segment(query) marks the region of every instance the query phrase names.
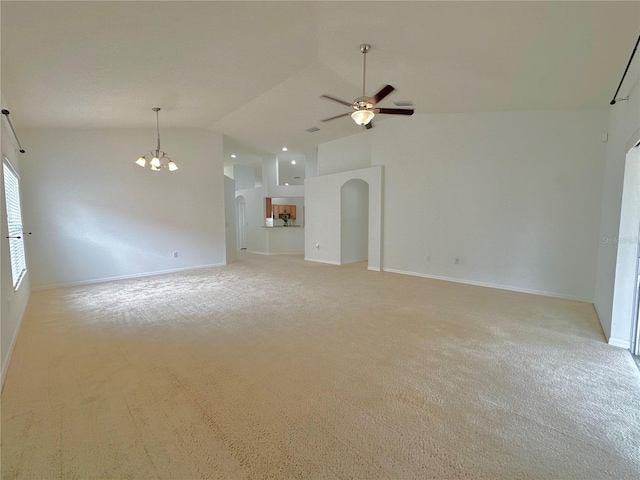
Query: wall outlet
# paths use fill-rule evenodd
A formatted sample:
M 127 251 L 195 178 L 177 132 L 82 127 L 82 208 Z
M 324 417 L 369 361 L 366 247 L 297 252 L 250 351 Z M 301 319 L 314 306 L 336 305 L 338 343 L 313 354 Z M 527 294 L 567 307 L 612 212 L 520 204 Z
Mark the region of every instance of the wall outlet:
M 173 258 L 178 258 L 178 253 L 179 252 L 175 251 L 173 253 Z
M 454 259 L 454 263 L 457 264 L 461 263 L 460 262 L 460 258 L 459 257 L 455 257 Z

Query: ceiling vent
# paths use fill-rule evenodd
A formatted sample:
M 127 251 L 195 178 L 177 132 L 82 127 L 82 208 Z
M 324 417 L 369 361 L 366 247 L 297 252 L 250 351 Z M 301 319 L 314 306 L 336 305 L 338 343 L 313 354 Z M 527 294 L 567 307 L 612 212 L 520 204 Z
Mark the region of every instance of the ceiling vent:
M 319 128 L 314 126 L 315 127 L 312 127 L 306 130 L 307 132 L 312 133 L 316 132 L 320 130 Z
M 401 107 L 406 107 L 413 106 L 413 102 L 411 101 L 398 101 L 394 102 L 395 105 Z

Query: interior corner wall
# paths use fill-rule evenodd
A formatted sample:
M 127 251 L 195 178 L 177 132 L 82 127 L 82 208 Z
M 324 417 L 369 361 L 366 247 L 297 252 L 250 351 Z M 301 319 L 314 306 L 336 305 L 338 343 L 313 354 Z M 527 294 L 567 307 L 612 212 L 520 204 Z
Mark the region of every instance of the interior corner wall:
M 577 111 L 464 113 L 460 114 L 418 115 L 379 121 L 374 129 L 319 147 L 319 172 L 338 167 L 334 156 L 362 149 L 370 153 L 372 165 L 383 165 L 385 172 L 383 210 L 383 270 L 593 302 L 597 258 L 605 145 L 600 141 L 608 120 L 606 111 Z
M 163 146 L 180 168 L 175 172 L 153 172 L 134 163 L 135 158 L 148 150 L 156 135 L 155 130 L 117 129 L 35 129 L 24 131 L 24 144 L 29 146 L 22 164 L 25 225 L 33 232 L 29 249 L 32 287 L 36 289 L 145 275 L 206 266 L 225 264 L 224 192 L 222 135 L 203 129 L 163 130 Z
M 603 186 L 597 272 L 594 304 L 606 336 L 611 344 L 626 347 L 630 342 L 632 316 L 631 311 L 632 305 L 627 303 L 624 294 L 614 303 L 614 287 L 616 280 L 616 268 L 618 253 L 618 239 L 620 228 L 620 219 L 627 152 L 640 137 L 640 77 L 637 66 L 629 72 L 636 72 L 626 78 L 625 83 L 629 97 L 629 101 L 621 101 L 609 107 L 608 128 L 608 141 L 606 145 L 606 157 Z M 620 96 L 628 95 L 623 89 Z
M 4 175 L 0 172 L 0 215 L 2 240 L 0 260 L 0 369 L 1 373 L 0 382 L 0 390 L 4 383 L 12 353 L 20 328 L 21 322 L 28 304 L 31 291 L 30 282 L 32 261 L 31 260 L 29 238 L 25 243 L 25 251 L 28 267 L 27 272 L 21 282 L 17 291 L 13 287 L 12 273 L 10 259 L 9 244 L 6 238 L 8 234 L 7 220 L 5 202 Z M 1 121 L 0 136 L 0 146 L 3 162 L 6 157 L 18 176 L 22 178 L 21 169 L 21 160 L 17 145 L 3 114 Z M 24 199 L 24 186 L 21 178 L 20 186 L 22 199 Z M 11 110 L 3 97 L 1 107 Z

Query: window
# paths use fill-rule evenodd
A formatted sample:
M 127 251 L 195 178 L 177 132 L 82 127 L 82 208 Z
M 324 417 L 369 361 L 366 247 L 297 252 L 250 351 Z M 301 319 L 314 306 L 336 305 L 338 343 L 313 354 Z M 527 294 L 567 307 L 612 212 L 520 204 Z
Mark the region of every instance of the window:
M 3 162 L 3 168 L 7 219 L 9 243 L 10 259 L 12 271 L 13 287 L 17 290 L 27 270 L 26 263 L 20 201 L 19 179 L 14 170 L 10 167 L 5 157 L 5 162 Z

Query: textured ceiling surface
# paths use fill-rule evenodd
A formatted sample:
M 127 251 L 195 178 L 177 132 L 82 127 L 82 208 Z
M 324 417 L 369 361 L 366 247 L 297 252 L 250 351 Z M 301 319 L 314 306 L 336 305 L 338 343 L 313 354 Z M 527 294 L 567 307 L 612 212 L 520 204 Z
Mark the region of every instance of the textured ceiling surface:
M 362 131 L 348 117 L 322 124 L 320 119 L 348 111 L 346 107 L 318 98 L 324 92 L 351 101 L 362 93 L 362 56 L 358 45 L 366 42 L 373 46 L 367 58 L 367 94 L 372 94 L 385 83 L 398 89 L 381 104 L 392 107 L 394 101 L 413 100 L 417 114 L 513 110 L 606 109 L 640 30 L 640 2 L 188 2 L 1 2 L 2 94 L 11 107 L 16 126 L 100 128 L 154 127 L 153 105 L 162 107 L 161 126 L 181 128 L 208 128 L 226 134 L 237 147 L 255 153 L 277 153 L 284 144 L 293 152 L 310 151 L 317 144 Z M 321 128 L 317 133 L 305 131 L 314 126 Z

